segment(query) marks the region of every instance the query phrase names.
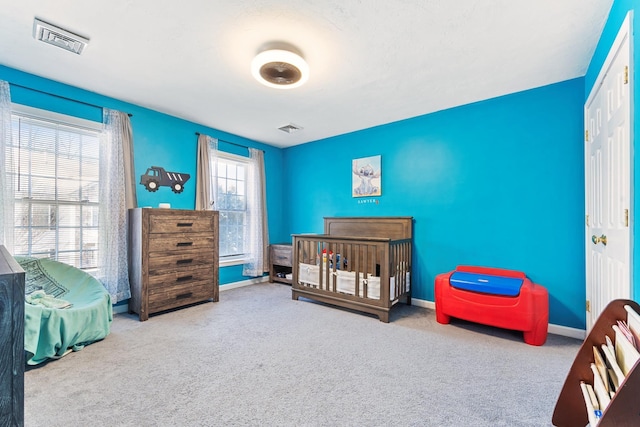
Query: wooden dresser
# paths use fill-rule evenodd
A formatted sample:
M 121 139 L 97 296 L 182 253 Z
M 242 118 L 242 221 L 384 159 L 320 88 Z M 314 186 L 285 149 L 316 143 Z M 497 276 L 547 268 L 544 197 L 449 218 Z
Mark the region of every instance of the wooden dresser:
M 218 264 L 218 212 L 168 209 L 137 208 L 129 210 L 129 274 L 132 294 L 129 303 L 129 312 L 138 313 L 141 321 L 147 320 L 150 314 L 208 300 L 219 301 Z
M 24 350 L 25 276 L 25 272 L 4 247 L 0 245 L 0 425 L 15 426 L 24 426 L 24 369 L 25 365 Z

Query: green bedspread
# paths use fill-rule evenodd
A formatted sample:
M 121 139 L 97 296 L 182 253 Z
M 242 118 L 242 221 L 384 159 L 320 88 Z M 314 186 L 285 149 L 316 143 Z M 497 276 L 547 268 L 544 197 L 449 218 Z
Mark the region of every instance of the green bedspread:
M 22 257 L 14 257 L 25 271 L 25 294 L 35 296 L 26 300 L 33 302 L 25 304 L 25 316 L 24 345 L 26 353 L 25 358 L 28 365 L 36 365 L 47 360 L 61 357 L 70 350 L 77 351 L 86 345 L 104 338 L 109 334 L 112 320 L 112 307 L 109 294 L 101 283 L 91 275 L 79 269 L 53 260 Z M 37 302 L 43 294 L 52 301 L 65 301 L 72 305 L 67 308 L 51 308 Z

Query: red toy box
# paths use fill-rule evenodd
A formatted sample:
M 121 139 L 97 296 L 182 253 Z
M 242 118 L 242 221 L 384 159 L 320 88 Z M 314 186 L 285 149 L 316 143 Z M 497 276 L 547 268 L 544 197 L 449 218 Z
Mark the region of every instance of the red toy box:
M 545 344 L 548 327 L 548 292 L 545 288 L 532 282 L 523 272 L 493 268 L 469 266 L 459 266 L 453 271 L 437 275 L 435 282 L 435 301 L 437 322 L 448 325 L 451 317 L 502 328 L 523 331 L 526 344 L 539 346 Z

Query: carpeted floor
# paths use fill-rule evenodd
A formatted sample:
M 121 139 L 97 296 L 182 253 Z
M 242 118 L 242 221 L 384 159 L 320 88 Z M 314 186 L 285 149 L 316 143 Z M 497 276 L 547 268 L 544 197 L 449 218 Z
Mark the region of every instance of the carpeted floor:
M 25 374 L 25 426 L 393 426 L 550 426 L 554 404 L 581 341 L 551 334 L 543 347 L 525 345 L 522 334 L 455 320 L 450 326 L 437 324 L 434 310 L 402 305 L 392 309 L 391 322 L 385 325 L 374 317 L 304 300 L 292 301 L 290 286 L 266 283 L 221 292 L 219 303 L 206 303 L 155 316 L 141 323 L 131 314 L 116 314 L 109 337 L 63 358 L 29 370 Z

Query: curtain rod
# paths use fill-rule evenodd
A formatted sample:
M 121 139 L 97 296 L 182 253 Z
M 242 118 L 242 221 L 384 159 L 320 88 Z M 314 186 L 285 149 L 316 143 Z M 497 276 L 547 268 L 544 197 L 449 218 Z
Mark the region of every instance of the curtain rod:
M 250 147 L 236 143 L 216 138 L 217 139 L 220 141 L 224 143 L 248 149 L 252 147 Z M 198 132 L 195 132 L 196 135 L 202 135 Z M 260 150 L 263 151 L 264 153 L 264 150 Z
M 29 87 L 15 83 L 9 82 L 10 85 L 47 95 L 70 101 L 88 106 L 101 109 L 104 109 L 105 107 L 74 99 L 60 95 Z M 134 115 L 130 113 L 126 113 L 130 118 Z

